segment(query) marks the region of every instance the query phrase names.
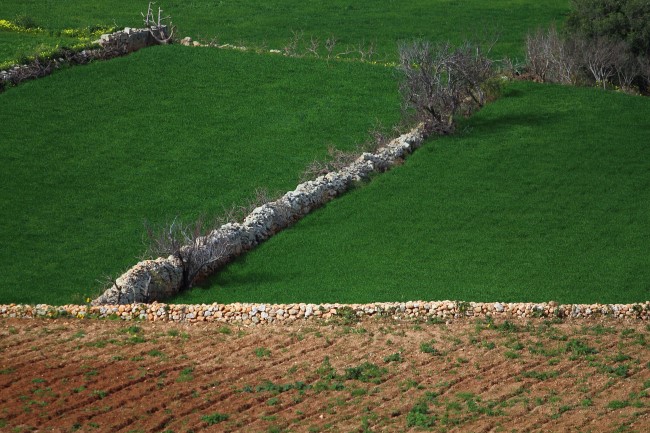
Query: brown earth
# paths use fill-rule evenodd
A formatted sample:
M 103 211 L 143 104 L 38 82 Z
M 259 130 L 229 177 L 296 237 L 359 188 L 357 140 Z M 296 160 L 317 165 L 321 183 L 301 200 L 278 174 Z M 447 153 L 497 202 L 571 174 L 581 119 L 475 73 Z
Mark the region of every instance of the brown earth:
M 0 432 L 197 432 L 201 431 L 288 432 L 396 432 L 420 430 L 470 432 L 650 432 L 650 327 L 646 322 L 603 319 L 555 322 L 538 319 L 515 321 L 460 320 L 447 324 L 380 319 L 358 322 L 342 319 L 335 323 L 298 323 L 248 328 L 215 324 L 188 325 L 163 323 L 86 320 L 0 319 Z

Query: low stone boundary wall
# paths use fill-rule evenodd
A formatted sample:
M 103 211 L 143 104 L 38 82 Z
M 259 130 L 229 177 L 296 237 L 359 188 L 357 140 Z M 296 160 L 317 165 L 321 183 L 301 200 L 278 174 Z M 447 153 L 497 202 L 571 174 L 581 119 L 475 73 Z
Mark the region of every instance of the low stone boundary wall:
M 249 326 L 310 320 L 347 319 L 385 317 L 396 319 L 430 319 L 449 320 L 474 317 L 481 318 L 575 318 L 608 317 L 649 321 L 650 317 L 650 302 L 631 304 L 558 304 L 554 302 L 542 303 L 485 303 L 454 301 L 410 301 L 404 302 L 357 304 L 310 304 L 306 303 L 280 304 L 249 303 L 192 305 L 155 303 L 141 304 L 103 305 L 99 306 L 79 305 L 50 306 L 45 304 L 31 305 L 0 305 L 0 318 L 87 318 L 195 323 L 202 322 L 220 322 Z

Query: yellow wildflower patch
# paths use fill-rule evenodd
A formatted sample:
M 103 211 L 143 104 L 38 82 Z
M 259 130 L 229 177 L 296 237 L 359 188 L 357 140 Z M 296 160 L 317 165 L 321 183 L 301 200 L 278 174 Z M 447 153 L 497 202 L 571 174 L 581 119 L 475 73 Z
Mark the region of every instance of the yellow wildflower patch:
M 40 28 L 26 28 L 18 25 L 8 20 L 0 19 L 0 30 L 11 31 L 15 32 L 28 33 L 39 33 L 45 31 Z

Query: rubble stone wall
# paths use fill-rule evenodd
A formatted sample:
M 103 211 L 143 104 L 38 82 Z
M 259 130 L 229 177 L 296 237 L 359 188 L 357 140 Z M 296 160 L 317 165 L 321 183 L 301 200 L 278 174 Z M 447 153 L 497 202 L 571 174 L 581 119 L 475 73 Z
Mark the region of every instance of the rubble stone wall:
M 98 306 L 78 305 L 51 306 L 42 304 L 36 305 L 0 305 L 0 318 L 90 318 L 124 320 L 139 320 L 192 323 L 205 322 L 221 322 L 249 326 L 310 320 L 326 320 L 387 317 L 397 319 L 450 321 L 455 319 L 470 318 L 517 319 L 534 318 L 591 318 L 606 317 L 650 321 L 650 302 L 631 304 L 568 304 L 560 305 L 554 302 L 542 303 L 484 303 L 453 301 L 413 301 L 403 302 L 360 304 L 308 304 L 304 303 L 282 304 L 249 303 L 188 305 L 156 303 L 148 304 L 104 305 Z

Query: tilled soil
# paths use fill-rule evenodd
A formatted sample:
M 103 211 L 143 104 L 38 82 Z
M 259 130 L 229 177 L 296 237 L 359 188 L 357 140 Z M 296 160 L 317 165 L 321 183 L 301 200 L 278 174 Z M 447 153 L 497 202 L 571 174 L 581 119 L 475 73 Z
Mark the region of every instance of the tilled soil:
M 188 325 L 165 323 L 79 320 L 9 319 L 0 321 L 0 432 L 87 432 L 364 432 L 441 431 L 474 432 L 650 432 L 650 327 L 646 322 L 605 319 L 556 322 L 539 319 L 514 321 L 460 320 L 448 324 L 380 319 L 361 321 L 314 322 L 242 328 L 217 324 Z

